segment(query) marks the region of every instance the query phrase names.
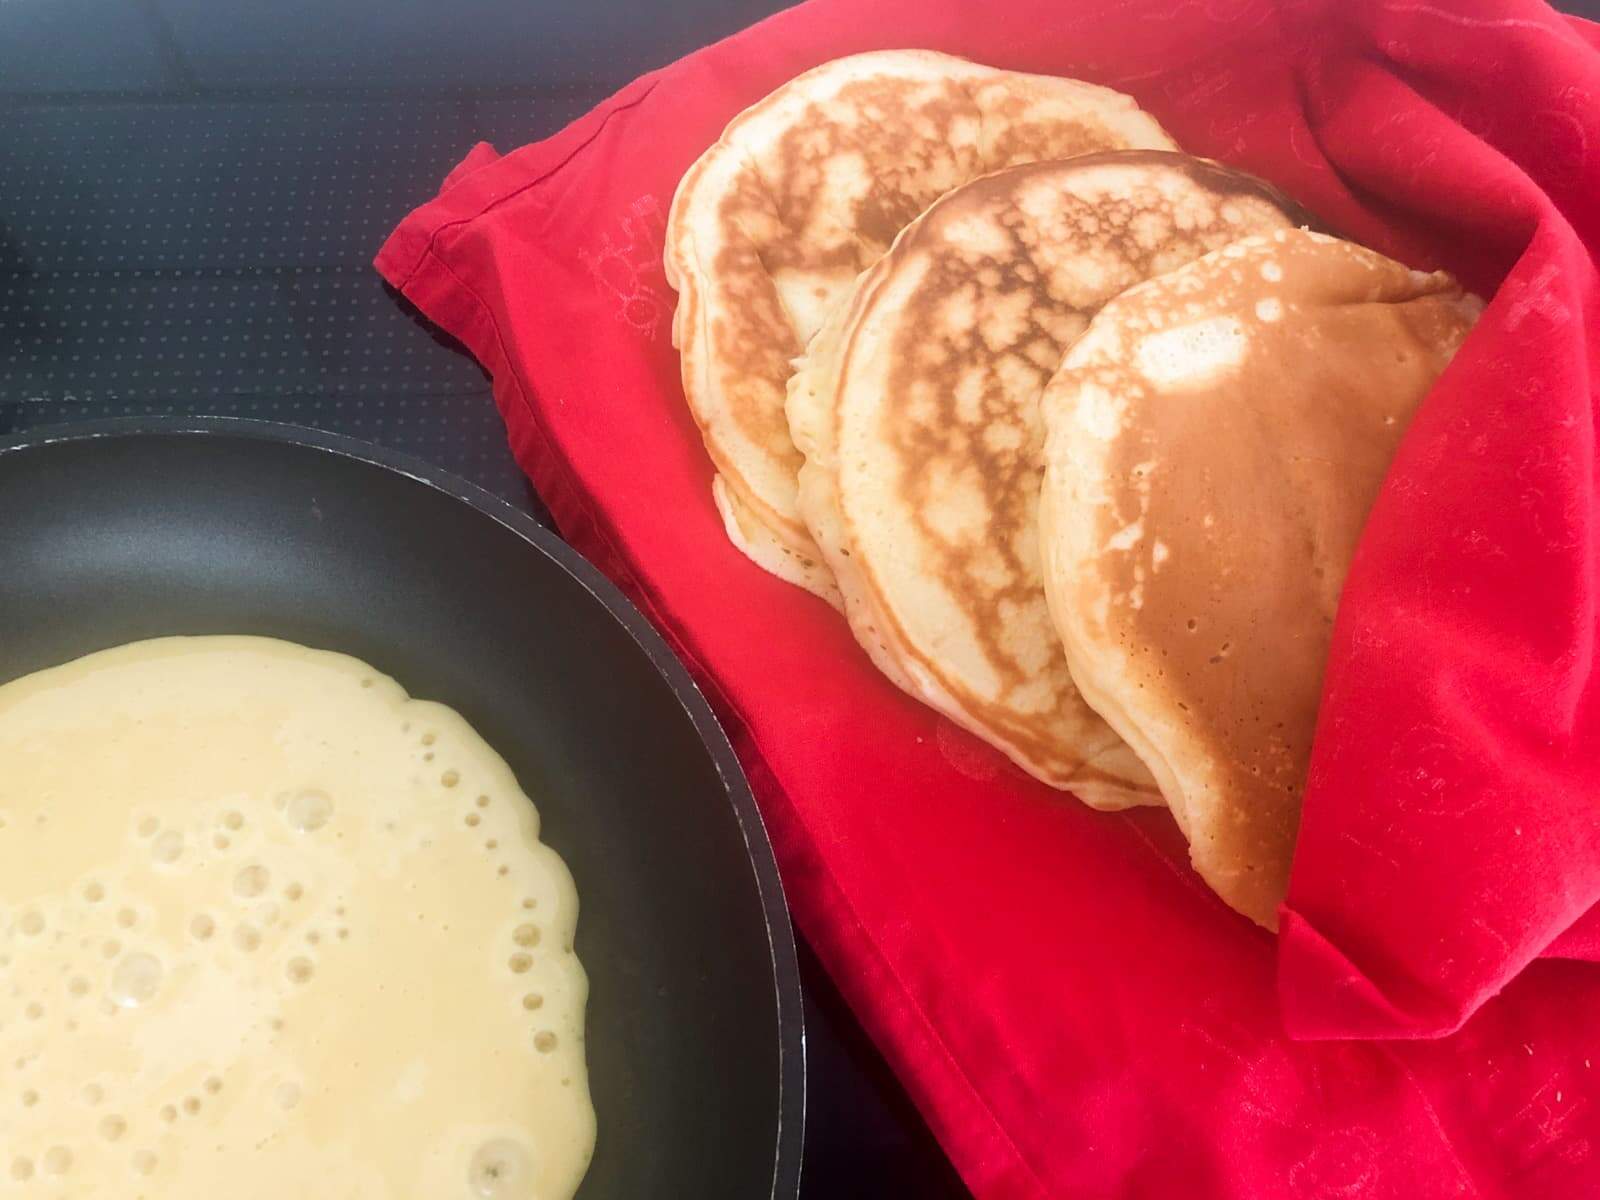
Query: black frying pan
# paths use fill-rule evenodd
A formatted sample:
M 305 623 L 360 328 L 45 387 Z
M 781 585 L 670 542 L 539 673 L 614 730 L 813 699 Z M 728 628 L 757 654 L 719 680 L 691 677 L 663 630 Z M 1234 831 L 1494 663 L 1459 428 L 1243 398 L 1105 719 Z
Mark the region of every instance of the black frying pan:
M 659 637 L 600 573 L 532 520 L 475 487 L 399 455 L 324 433 L 254 422 L 182 419 L 85 424 L 0 445 L 0 681 L 131 640 L 171 634 L 242 633 L 273 636 L 356 655 L 400 680 L 414 695 L 454 706 L 509 762 L 542 811 L 544 837 L 570 864 L 582 901 L 576 947 L 591 980 L 587 1049 L 600 1136 L 581 1198 L 793 1199 L 798 1189 L 804 1108 L 803 1030 L 794 943 L 770 847 L 737 761 L 702 697 Z

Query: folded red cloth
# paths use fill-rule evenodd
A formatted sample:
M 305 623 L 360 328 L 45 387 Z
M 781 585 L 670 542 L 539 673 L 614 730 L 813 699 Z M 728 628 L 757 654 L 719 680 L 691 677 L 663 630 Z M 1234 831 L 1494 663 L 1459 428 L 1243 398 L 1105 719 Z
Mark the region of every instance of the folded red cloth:
M 1600 772 L 1597 718 L 1594 388 L 1600 288 L 1600 33 L 1530 0 L 1302 0 L 876 0 L 814 0 L 640 80 L 556 136 L 501 157 L 480 146 L 379 254 L 381 272 L 488 367 L 516 451 L 567 536 L 630 592 L 688 660 L 729 726 L 766 815 L 798 920 L 978 1196 L 1504 1197 L 1600 1195 L 1600 969 L 1549 957 L 1600 953 Z M 1495 302 L 1411 429 L 1364 539 L 1341 609 L 1281 945 L 1200 887 L 1165 813 L 1099 814 L 1054 794 L 878 677 L 831 608 L 750 566 L 727 542 L 709 496 L 710 467 L 683 401 L 669 331 L 674 300 L 660 265 L 665 216 L 679 176 L 736 112 L 805 68 L 852 51 L 894 46 L 939 48 L 1003 67 L 1073 75 L 1129 90 L 1188 148 L 1266 175 L 1339 230 L 1419 267 L 1446 266 Z

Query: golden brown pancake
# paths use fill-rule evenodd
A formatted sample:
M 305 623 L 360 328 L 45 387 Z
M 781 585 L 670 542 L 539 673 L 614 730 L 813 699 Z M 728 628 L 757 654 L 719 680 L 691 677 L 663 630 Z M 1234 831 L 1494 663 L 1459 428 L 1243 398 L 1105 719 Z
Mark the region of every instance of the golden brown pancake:
M 790 391 L 790 427 L 806 459 L 801 475 L 801 508 L 844 594 L 851 627 L 875 661 L 899 685 L 1003 750 L 1030 773 L 1101 808 L 1160 801 L 1153 782 L 1138 760 L 1076 692 L 1050 620 L 1039 571 L 1036 514 L 1043 444 L 1038 398 L 1064 353 L 1102 304 L 1126 288 L 1248 234 L 1290 225 L 1284 198 L 1253 178 L 1178 153 L 1131 151 L 1014 167 L 971 183 L 935 203 L 863 277 L 851 301 L 819 334 Z
M 899 231 L 941 195 L 983 174 L 1008 165 L 1123 147 L 1172 147 L 1158 125 L 1121 93 L 1077 81 L 999 71 L 940 53 L 908 50 L 868 53 L 830 62 L 800 76 L 734 119 L 721 137 L 684 175 L 669 214 L 665 258 L 668 281 L 681 293 L 672 333 L 681 353 L 684 390 L 718 474 L 713 492 L 730 538 L 760 565 L 838 603 L 836 591 L 796 507 L 796 476 L 801 462 L 784 421 L 784 398 L 791 365 L 861 271 L 883 254 Z
M 1079 690 L 1147 763 L 1189 839 L 1194 866 L 1229 905 L 1269 928 L 1285 891 L 1335 607 L 1363 522 L 1411 414 L 1467 334 L 1481 306 L 1445 275 L 1416 272 L 1353 244 L 1298 229 L 1241 241 L 1107 303 L 1069 354 L 1042 401 L 1049 433 L 1041 514 L 1044 570 L 1052 612 Z

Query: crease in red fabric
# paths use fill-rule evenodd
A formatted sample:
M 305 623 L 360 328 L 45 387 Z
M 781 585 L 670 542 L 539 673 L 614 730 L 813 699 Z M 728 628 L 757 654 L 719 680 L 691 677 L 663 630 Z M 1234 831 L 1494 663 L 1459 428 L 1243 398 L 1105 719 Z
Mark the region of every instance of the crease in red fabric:
M 1419 265 L 1447 265 L 1494 299 L 1482 323 L 1413 424 L 1373 513 L 1341 600 L 1282 942 L 1281 988 L 1288 1028 L 1300 1037 L 1435 1036 L 1451 1031 L 1590 910 L 1600 893 L 1600 843 L 1593 800 L 1600 778 L 1593 670 L 1596 615 L 1594 420 L 1596 277 L 1592 246 L 1600 243 L 1600 60 L 1567 22 L 1521 5 L 1483 5 L 1464 12 L 1400 3 L 1344 7 L 1339 16 L 1374 54 L 1313 60 L 1305 93 L 1320 147 L 1365 201 L 1382 240 Z M 1478 36 L 1477 71 L 1464 71 L 1460 41 Z M 1461 38 L 1439 37 L 1438 25 L 1463 31 Z
M 1300 2 L 1260 0 L 1001 0 L 814 0 L 650 75 L 552 138 L 499 156 L 480 146 L 382 248 L 378 270 L 486 365 L 516 453 L 570 539 L 625 588 L 682 654 L 729 729 L 768 823 L 796 919 L 978 1197 L 1517 1197 L 1600 1193 L 1600 974 L 1589 961 L 1600 950 L 1594 776 L 1593 380 L 1600 74 L 1595 31 L 1529 0 Z M 709 497 L 710 467 L 682 398 L 660 250 L 676 180 L 734 114 L 804 68 L 850 52 L 897 45 L 942 49 L 1008 68 L 1076 75 L 1131 91 L 1186 147 L 1268 175 L 1334 227 L 1419 267 L 1447 266 L 1494 303 L 1410 431 L 1361 546 L 1339 614 L 1301 840 L 1279 942 L 1231 913 L 1197 882 L 1165 813 L 1096 814 L 1049 791 L 879 678 L 830 608 L 755 569 L 728 545 Z

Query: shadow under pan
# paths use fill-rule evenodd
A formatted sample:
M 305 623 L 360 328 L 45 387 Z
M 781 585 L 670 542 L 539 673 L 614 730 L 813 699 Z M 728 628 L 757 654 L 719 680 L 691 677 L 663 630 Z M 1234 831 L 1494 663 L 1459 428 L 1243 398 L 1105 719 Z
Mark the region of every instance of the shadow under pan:
M 770 848 L 741 772 L 708 707 L 662 641 L 610 584 L 547 530 L 468 484 L 370 446 L 310 431 L 235 420 L 105 422 L 0 445 L 0 682 L 128 641 L 174 634 L 258 634 L 352 654 L 399 680 L 411 694 L 455 707 L 507 761 L 541 811 L 543 837 L 571 866 L 581 903 L 576 948 L 591 980 L 586 1046 L 599 1140 L 581 1200 L 679 1196 L 708 1200 L 792 1199 L 797 1193 L 804 1110 L 803 1040 L 794 945 Z

